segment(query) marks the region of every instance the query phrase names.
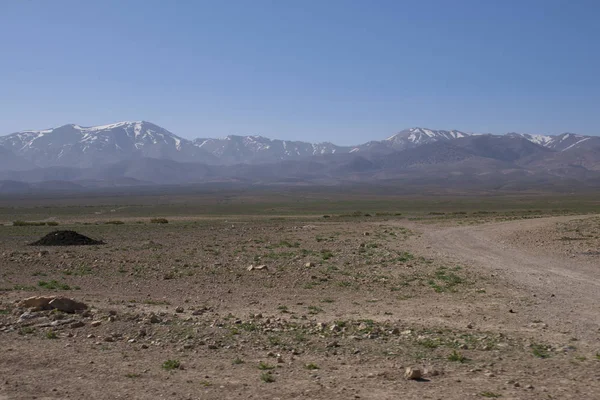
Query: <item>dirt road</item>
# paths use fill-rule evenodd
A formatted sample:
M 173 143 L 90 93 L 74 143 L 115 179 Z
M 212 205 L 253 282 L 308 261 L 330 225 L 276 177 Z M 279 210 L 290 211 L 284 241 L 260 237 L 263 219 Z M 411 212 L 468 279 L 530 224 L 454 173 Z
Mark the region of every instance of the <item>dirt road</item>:
M 591 341 L 597 340 L 600 324 L 600 268 L 598 257 L 570 256 L 553 253 L 548 249 L 513 245 L 506 240 L 517 232 L 531 232 L 531 240 L 535 242 L 535 231 L 540 228 L 583 217 L 575 217 L 571 216 L 514 221 L 476 226 L 430 229 L 424 233 L 423 238 L 427 246 L 438 256 L 474 266 L 498 279 L 506 281 L 508 290 L 517 290 L 531 294 L 530 306 L 512 312 L 528 314 L 529 319 L 536 318 L 553 325 L 555 331 L 572 334 L 580 339 Z

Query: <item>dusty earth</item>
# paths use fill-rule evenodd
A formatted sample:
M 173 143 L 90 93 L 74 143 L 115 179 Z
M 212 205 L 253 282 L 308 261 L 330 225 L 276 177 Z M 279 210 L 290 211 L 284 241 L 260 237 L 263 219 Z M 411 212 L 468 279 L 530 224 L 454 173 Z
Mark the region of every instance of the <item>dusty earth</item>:
M 125 220 L 123 224 L 71 221 L 66 227 L 107 243 L 99 246 L 33 247 L 27 245 L 50 232 L 53 228 L 0 226 L 0 399 L 157 399 L 256 399 L 453 399 L 476 398 L 530 399 L 600 399 L 600 292 L 599 217 L 567 217 L 466 224 L 445 220 L 442 224 L 398 218 L 275 218 L 171 219 L 168 224 L 152 224 L 147 220 Z M 62 295 L 84 302 L 91 308 L 74 314 L 22 309 L 15 303 L 29 296 Z M 421 368 L 424 380 L 408 380 L 403 377 L 405 367 Z

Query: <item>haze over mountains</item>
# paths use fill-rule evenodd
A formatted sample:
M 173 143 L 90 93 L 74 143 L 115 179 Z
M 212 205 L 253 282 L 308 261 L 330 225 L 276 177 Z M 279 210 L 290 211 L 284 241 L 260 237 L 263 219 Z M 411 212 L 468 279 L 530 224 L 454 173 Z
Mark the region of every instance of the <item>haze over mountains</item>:
M 0 192 L 21 191 L 41 186 L 46 190 L 71 190 L 79 188 L 128 185 L 205 183 L 210 182 L 233 182 L 251 184 L 338 184 L 348 182 L 359 182 L 418 186 L 479 187 L 489 189 L 511 188 L 517 190 L 544 188 L 567 190 L 572 187 L 600 187 L 600 137 L 578 135 L 570 133 L 555 136 L 512 133 L 505 135 L 478 135 L 454 130 L 406 129 L 386 139 L 353 146 L 340 146 L 330 143 L 312 143 L 271 139 L 259 136 L 230 136 L 220 139 L 184 139 L 150 122 L 138 121 L 91 127 L 70 124 L 47 130 L 17 132 L 0 138 Z

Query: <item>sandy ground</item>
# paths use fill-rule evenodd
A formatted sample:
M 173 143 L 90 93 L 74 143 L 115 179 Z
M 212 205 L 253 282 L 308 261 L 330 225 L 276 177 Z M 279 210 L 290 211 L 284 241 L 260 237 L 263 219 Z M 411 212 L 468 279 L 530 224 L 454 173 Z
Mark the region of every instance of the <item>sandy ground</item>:
M 443 226 L 400 220 L 315 221 L 311 223 L 288 221 L 221 221 L 199 225 L 184 224 L 77 227 L 106 242 L 106 246 L 44 249 L 25 246 L 39 236 L 41 230 L 11 230 L 0 245 L 3 290 L 0 296 L 0 399 L 116 399 L 225 399 L 229 398 L 308 399 L 453 399 L 476 398 L 534 399 L 600 399 L 599 258 L 592 250 L 596 239 L 591 233 L 587 242 L 564 239 L 563 224 L 593 231 L 598 226 L 593 217 L 560 217 L 465 226 Z M 31 295 L 65 295 L 88 303 L 91 309 L 81 315 L 21 309 L 14 302 Z M 406 367 L 422 368 L 425 380 L 405 380 L 403 374 Z M 248 270 L 249 265 L 266 265 L 265 269 Z M 586 246 L 585 251 L 574 251 L 572 246 Z M 47 286 L 55 279 L 59 288 Z
M 464 227 L 428 231 L 423 238 L 433 252 L 439 257 L 478 266 L 484 271 L 506 283 L 505 289 L 531 294 L 532 298 L 532 305 L 522 310 L 514 309 L 515 313 L 526 313 L 526 315 L 543 317 L 545 323 L 553 325 L 554 331 L 575 336 L 591 344 L 597 344 L 600 336 L 600 317 L 598 301 L 600 294 L 600 255 L 572 252 L 572 245 L 559 249 L 551 234 L 555 234 L 557 224 L 582 220 L 591 218 L 558 217 L 498 223 L 480 226 Z

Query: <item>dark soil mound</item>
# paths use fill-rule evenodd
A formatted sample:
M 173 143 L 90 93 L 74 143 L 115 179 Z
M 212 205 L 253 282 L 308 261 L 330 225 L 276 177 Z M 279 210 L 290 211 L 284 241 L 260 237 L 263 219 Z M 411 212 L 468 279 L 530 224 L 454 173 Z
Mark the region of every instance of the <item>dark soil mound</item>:
M 97 245 L 104 244 L 104 242 L 94 240 L 86 236 L 80 234 L 74 231 L 64 230 L 62 231 L 55 231 L 50 233 L 43 237 L 39 240 L 30 244 L 30 245 L 35 246 L 74 246 L 93 245 Z

